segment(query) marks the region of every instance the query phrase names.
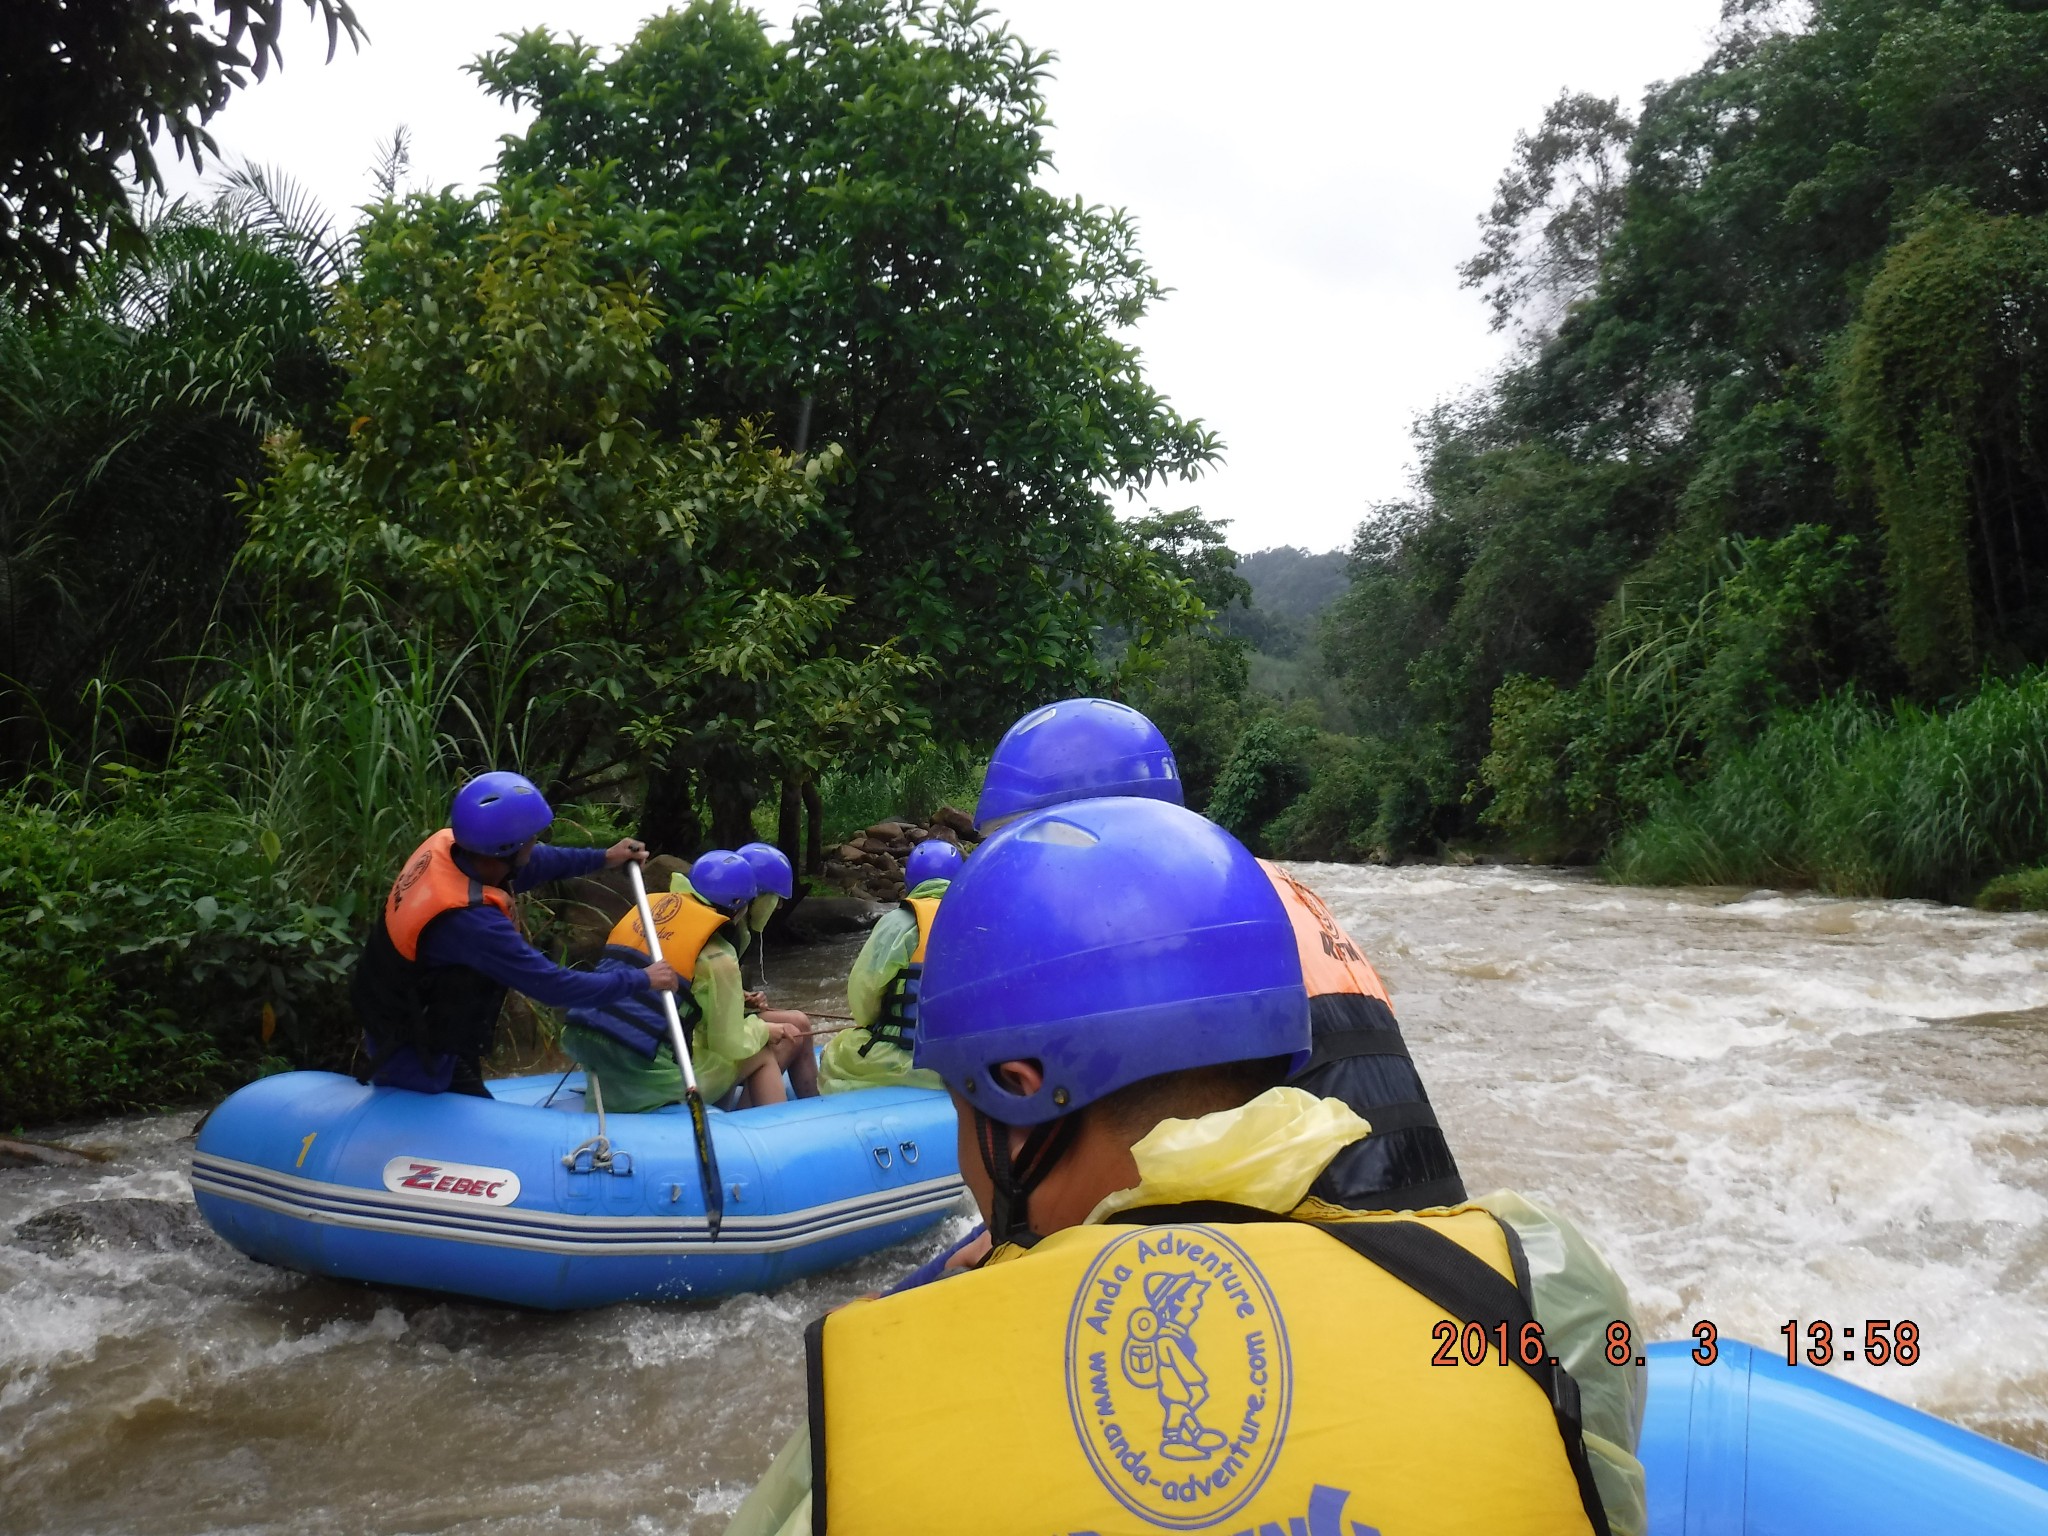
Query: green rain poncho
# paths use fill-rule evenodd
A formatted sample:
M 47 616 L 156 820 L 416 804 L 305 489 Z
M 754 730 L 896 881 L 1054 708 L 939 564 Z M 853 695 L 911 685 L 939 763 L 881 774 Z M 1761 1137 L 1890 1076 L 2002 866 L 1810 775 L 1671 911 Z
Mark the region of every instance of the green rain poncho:
M 909 909 L 899 905 L 878 919 L 850 973 L 847 986 L 850 1014 L 859 1026 L 839 1033 L 824 1049 L 819 1066 L 819 1089 L 824 1095 L 879 1086 L 944 1087 L 936 1073 L 914 1068 L 910 1052 L 887 1041 L 874 1041 L 869 1029 L 881 1018 L 885 994 L 910 963 L 917 944 L 917 923 Z M 942 898 L 950 882 L 942 878 L 924 881 L 906 894 L 918 898 Z
M 746 1014 L 738 950 L 728 936 L 733 931 L 730 925 L 706 942 L 698 957 L 690 988 L 700 1016 L 691 1031 L 690 1050 L 700 1089 L 707 1103 L 723 1098 L 737 1082 L 737 1064 L 768 1046 L 770 1034 L 760 1020 Z M 607 1112 L 635 1113 L 684 1100 L 682 1076 L 670 1046 L 664 1043 L 652 1060 L 597 1031 L 570 1025 L 563 1030 L 563 1050 L 597 1080 Z M 686 876 L 677 873 L 670 890 L 694 896 Z

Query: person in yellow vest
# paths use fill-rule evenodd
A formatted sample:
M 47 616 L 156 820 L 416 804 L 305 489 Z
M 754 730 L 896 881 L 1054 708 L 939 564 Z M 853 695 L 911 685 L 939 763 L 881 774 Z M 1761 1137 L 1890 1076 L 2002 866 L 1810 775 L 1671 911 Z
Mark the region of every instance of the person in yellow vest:
M 848 1007 L 856 1026 L 833 1037 L 822 1052 L 819 1070 L 820 1090 L 827 1094 L 878 1086 L 943 1087 L 936 1074 L 913 1067 L 912 1052 L 918 997 L 932 922 L 964 858 L 957 846 L 935 836 L 916 845 L 905 862 L 906 900 L 876 921 L 848 977 Z
M 644 844 L 625 838 L 608 849 L 561 848 L 537 843 L 554 816 L 538 787 L 520 774 L 499 770 L 470 779 L 454 796 L 448 826 L 427 839 L 404 864 L 368 937 L 351 982 L 351 999 L 363 1037 L 362 1081 L 427 1093 L 454 1092 L 488 1097 L 482 1074 L 506 995 L 514 990 L 552 1007 L 611 1006 L 677 988 L 674 969 L 646 961 L 599 976 L 559 966 L 526 941 L 516 922 L 513 897 L 537 885 L 647 859 Z
M 1605 1364 L 1606 1323 L 1631 1320 L 1626 1292 L 1593 1250 L 1561 1223 L 1537 1223 L 1541 1246 L 1480 1202 L 1409 1212 L 1354 1212 L 1309 1194 L 1330 1158 L 1373 1132 L 1351 1108 L 1286 1084 L 1312 1047 L 1307 998 L 1284 904 L 1256 860 L 1222 828 L 1157 799 L 1085 799 L 1022 817 L 978 848 L 941 908 L 924 977 L 915 1059 L 945 1080 L 959 1114 L 961 1171 L 997 1245 L 976 1270 L 829 1314 L 807 1332 L 808 1420 L 728 1526 L 728 1536 L 875 1536 L 971 1529 L 992 1536 L 1155 1529 L 1520 1536 L 1642 1532 L 1639 1371 Z M 1007 1496 L 990 1498 L 950 1472 L 987 1463 L 989 1446 L 1001 1446 Z M 1486 1343 L 1485 1364 L 1464 1364 L 1468 1332 Z
M 665 957 L 687 984 L 677 994 L 698 1081 L 706 1100 L 714 1102 L 741 1085 L 741 1107 L 781 1102 L 787 1097 L 773 1035 L 765 1025 L 746 1014 L 734 926 L 755 894 L 754 877 L 746 861 L 731 851 L 714 851 L 697 858 L 687 876 L 676 875 L 672 890 L 649 901 Z M 563 1031 L 562 1048 L 597 1084 L 607 1111 L 642 1112 L 684 1100 L 683 1083 L 670 1043 L 665 1012 L 651 1002 L 630 999 L 607 1006 L 571 1009 Z M 612 929 L 598 972 L 645 963 L 649 950 L 638 912 L 628 912 Z

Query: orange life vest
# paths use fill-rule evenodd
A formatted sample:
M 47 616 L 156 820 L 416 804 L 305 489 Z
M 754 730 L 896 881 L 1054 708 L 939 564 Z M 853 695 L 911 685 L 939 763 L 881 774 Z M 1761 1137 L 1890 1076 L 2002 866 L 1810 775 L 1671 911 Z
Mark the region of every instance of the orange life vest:
M 444 828 L 423 842 L 403 865 L 371 930 L 351 982 L 351 999 L 369 1044 L 370 1056 L 358 1076 L 368 1082 L 407 1048 L 416 1053 L 430 1078 L 448 1056 L 473 1060 L 489 1053 L 507 988 L 479 972 L 459 964 L 429 965 L 420 959 L 421 940 L 430 923 L 451 912 L 490 906 L 517 923 L 511 893 L 472 877 L 455 863 L 453 831 Z
M 512 895 L 498 886 L 488 885 L 462 871 L 453 860 L 454 833 L 445 827 L 420 845 L 394 881 L 384 906 L 383 923 L 395 950 L 407 961 L 416 960 L 419 940 L 429 922 L 448 911 L 490 904 L 511 918 L 514 912 Z
M 1285 906 L 1295 934 L 1306 988 L 1311 997 L 1349 993 L 1374 998 L 1390 1006 L 1390 1000 L 1380 977 L 1319 896 L 1280 865 L 1266 860 L 1259 861 Z

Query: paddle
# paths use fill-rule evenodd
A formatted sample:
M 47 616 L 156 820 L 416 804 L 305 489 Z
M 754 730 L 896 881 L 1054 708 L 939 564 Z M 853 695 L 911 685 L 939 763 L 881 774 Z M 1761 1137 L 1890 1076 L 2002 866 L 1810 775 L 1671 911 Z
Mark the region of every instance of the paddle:
M 809 1017 L 815 1020 L 821 1019 L 828 1021 L 825 1027 L 814 1027 L 805 1032 L 811 1038 L 837 1034 L 850 1029 L 862 1027 L 857 1021 L 847 1016 L 841 1016 L 818 1014 L 810 1014 Z
M 665 990 L 660 995 L 665 1008 L 672 1046 L 684 1080 L 686 1100 L 697 1144 L 706 1215 L 712 1241 L 717 1241 L 723 1218 L 723 1187 L 710 1134 L 707 1113 L 695 1074 L 674 994 Z M 664 958 L 638 860 L 627 862 L 633 895 L 650 956 L 658 964 Z

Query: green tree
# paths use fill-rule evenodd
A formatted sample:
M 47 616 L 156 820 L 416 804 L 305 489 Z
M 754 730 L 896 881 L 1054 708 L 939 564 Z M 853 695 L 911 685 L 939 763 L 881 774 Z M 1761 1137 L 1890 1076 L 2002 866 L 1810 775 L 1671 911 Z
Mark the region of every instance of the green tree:
M 340 378 L 312 334 L 325 311 L 324 283 L 338 270 L 340 255 L 288 185 L 257 171 L 210 208 L 176 204 L 148 215 L 143 245 L 99 258 L 63 309 L 33 320 L 0 303 L 0 762 L 17 769 L 40 763 L 51 738 L 78 742 L 95 727 L 112 727 L 144 755 L 165 745 L 162 724 L 217 613 L 246 525 L 231 498 L 239 482 L 260 476 L 264 435 L 330 410 Z
M 1902 658 L 1921 689 L 1936 696 L 1968 684 L 1976 670 L 1982 636 L 2008 664 L 2048 652 L 2048 583 L 2037 513 L 2048 470 L 2041 448 L 2048 418 L 2048 218 L 1989 217 L 1951 199 L 1935 199 L 1915 231 L 1894 247 L 1873 279 L 1844 345 L 1842 436 L 1873 484 L 1885 533 L 1894 630 Z
M 111 243 L 133 255 L 144 237 L 129 196 L 130 177 L 145 190 L 164 190 L 153 141 L 165 135 L 179 157 L 219 153 L 205 125 L 240 87 L 280 61 L 285 0 L 215 0 L 209 20 L 198 5 L 174 0 L 11 0 L 0 23 L 8 104 L 0 114 L 0 292 L 21 306 L 46 306 L 71 290 L 92 258 Z M 346 0 L 305 0 L 307 10 L 325 20 L 330 59 L 344 31 L 358 46 L 364 33 Z
M 1773 714 L 1845 683 L 1939 699 L 1988 664 L 2003 669 L 2048 657 L 2048 539 L 2035 512 L 2048 493 L 2040 367 L 2038 225 L 2048 207 L 2048 10 L 2021 0 L 1817 0 L 1808 8 L 1736 3 L 1705 66 L 1650 93 L 1632 130 L 1618 105 L 1565 95 L 1518 146 L 1467 281 L 1486 289 L 1497 322 L 1523 316 L 1532 340 L 1486 388 L 1423 419 L 1415 496 L 1373 515 L 1354 543 L 1351 590 L 1325 617 L 1325 644 L 1363 728 L 1427 769 L 1439 835 L 1464 828 L 1505 797 L 1491 824 L 1598 838 L 1641 810 L 1658 776 L 1708 772 Z
M 746 806 L 714 797 L 718 786 L 880 753 L 922 723 L 895 690 L 920 667 L 888 644 L 839 646 L 834 632 L 849 603 L 823 586 L 813 530 L 821 494 L 843 460 L 836 446 L 800 460 L 770 444 L 747 422 L 663 431 L 649 420 L 669 376 L 655 349 L 663 319 L 645 278 L 602 276 L 600 232 L 583 193 L 568 188 L 492 199 L 421 195 L 376 209 L 360 233 L 361 271 L 341 289 L 331 335 L 347 377 L 340 404 L 347 444 L 329 449 L 287 434 L 275 440 L 270 478 L 251 506 L 251 557 L 301 610 L 344 615 L 368 602 L 447 651 L 482 652 L 466 702 L 488 751 L 570 796 L 658 761 L 711 787 L 717 836 L 744 841 Z M 699 836 L 685 811 L 673 809 L 660 841 L 681 848 Z
M 1619 101 L 1565 92 L 1549 107 L 1535 134 L 1517 134 L 1512 165 L 1500 181 L 1493 206 L 1481 221 L 1482 250 L 1458 269 L 1464 286 L 1484 288 L 1495 331 L 1514 326 L 1538 342 L 1551 336 L 1571 306 L 1591 290 L 1626 210 L 1626 153 L 1636 125 L 1620 110 Z
M 832 440 L 845 450 L 804 536 L 821 585 L 847 599 L 833 634 L 851 648 L 893 643 L 929 666 L 916 691 L 944 742 L 986 743 L 1030 702 L 1105 685 L 1099 629 L 1118 625 L 1140 644 L 1201 617 L 1200 600 L 1117 521 L 1112 508 L 1123 495 L 1195 473 L 1216 456 L 1215 438 L 1175 413 L 1146 381 L 1127 332 L 1160 295 L 1128 218 L 1046 190 L 1044 81 L 1049 61 L 965 0 L 822 0 L 773 40 L 757 15 L 721 0 L 701 0 L 652 21 L 614 59 L 534 31 L 477 64 L 492 94 L 536 113 L 528 132 L 506 142 L 499 171 L 508 189 L 576 181 L 588 188 L 613 270 L 646 271 L 663 315 L 656 348 L 668 371 L 649 420 L 667 426 L 699 418 L 769 422 L 781 442 Z

